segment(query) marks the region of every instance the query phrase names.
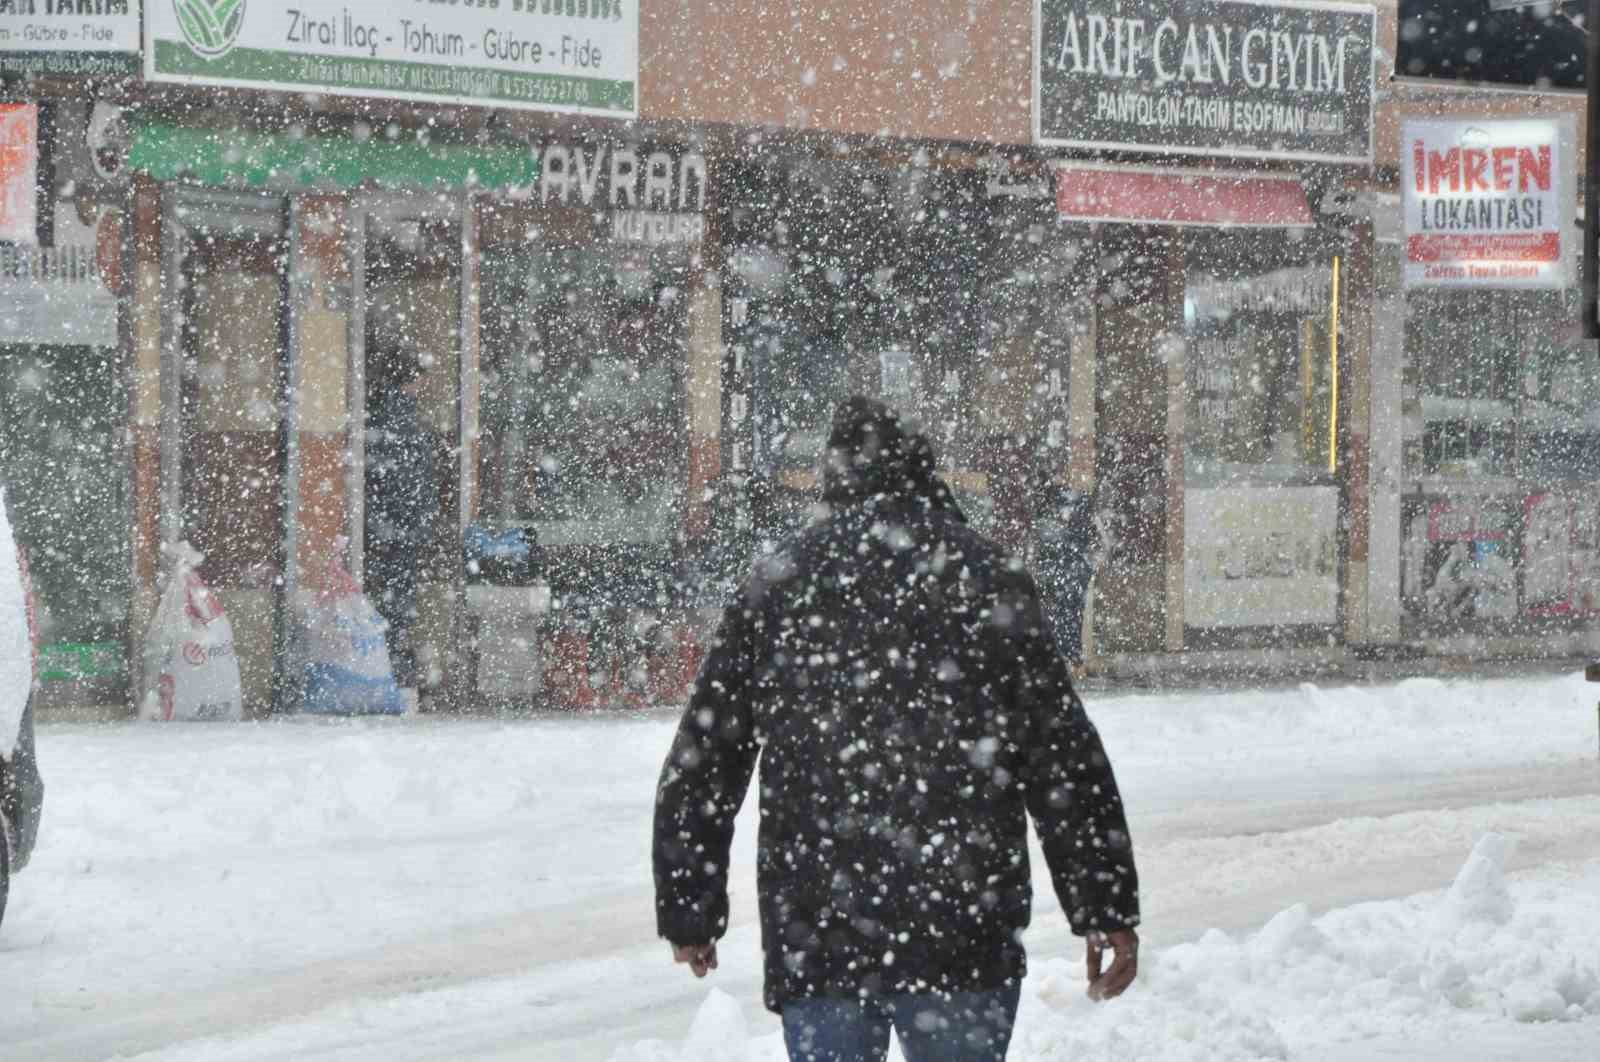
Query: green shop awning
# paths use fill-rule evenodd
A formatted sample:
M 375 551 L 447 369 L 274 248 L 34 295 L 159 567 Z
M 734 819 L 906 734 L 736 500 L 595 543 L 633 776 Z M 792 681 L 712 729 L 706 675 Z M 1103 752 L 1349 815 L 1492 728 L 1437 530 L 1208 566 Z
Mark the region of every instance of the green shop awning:
M 370 181 L 387 188 L 453 188 L 471 186 L 489 188 L 532 185 L 538 175 L 538 161 L 528 146 L 431 145 L 419 143 L 410 135 L 401 142 L 376 137 L 362 141 L 349 136 L 295 136 L 285 133 L 217 130 L 146 122 L 135 129 L 129 156 L 131 169 L 157 180 L 187 179 L 222 187 L 352 187 Z

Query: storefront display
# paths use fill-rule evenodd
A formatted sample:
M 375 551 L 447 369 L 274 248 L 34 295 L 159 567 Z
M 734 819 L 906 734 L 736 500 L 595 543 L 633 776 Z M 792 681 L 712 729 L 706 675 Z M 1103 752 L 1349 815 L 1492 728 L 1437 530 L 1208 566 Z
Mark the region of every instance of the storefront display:
M 682 537 L 687 448 L 684 432 L 687 306 L 705 223 L 706 171 L 704 157 L 690 150 L 553 143 L 535 152 L 542 164 L 533 204 L 487 203 L 483 253 L 485 362 L 492 384 L 485 393 L 487 513 L 504 522 L 532 526 L 540 546 L 667 546 Z
M 1514 500 L 1501 497 L 1406 498 L 1402 509 L 1402 603 L 1406 610 L 1423 623 L 1457 628 L 1462 621 L 1511 619 L 1518 614 L 1518 601 L 1515 542 L 1520 522 L 1520 507 Z
M 1186 477 L 1190 483 L 1224 483 L 1239 479 L 1291 482 L 1327 474 L 1329 431 L 1336 413 L 1332 386 L 1333 354 L 1329 336 L 1333 272 L 1330 264 L 1286 266 L 1260 273 L 1222 278 L 1197 270 L 1218 265 L 1202 250 L 1195 254 L 1196 271 L 1186 285 L 1187 348 L 1186 375 L 1188 414 Z
M 1070 345 L 1089 316 L 1087 234 L 1059 226 L 1049 195 L 1017 195 L 1019 174 L 919 158 L 881 163 L 775 159 L 734 169 L 723 232 L 728 316 L 726 339 L 735 367 L 748 362 L 752 389 L 752 463 L 758 495 L 755 516 L 768 537 L 801 526 L 814 502 L 829 420 L 837 400 L 854 391 L 881 398 L 927 428 L 964 508 L 979 527 L 1025 546 L 1027 516 L 1023 485 L 1031 467 L 1066 465 Z M 1048 188 L 1048 171 L 1035 169 L 1034 178 Z

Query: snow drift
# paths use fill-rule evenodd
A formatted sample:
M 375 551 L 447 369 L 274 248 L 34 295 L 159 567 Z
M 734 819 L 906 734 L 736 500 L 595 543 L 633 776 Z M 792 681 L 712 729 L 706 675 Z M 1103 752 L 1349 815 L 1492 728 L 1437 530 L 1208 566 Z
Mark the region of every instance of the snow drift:
M 1593 1022 L 1600 1041 L 1600 960 L 1592 946 L 1600 930 L 1600 907 L 1580 899 L 1600 894 L 1600 862 L 1515 884 L 1504 878 L 1508 839 L 1488 833 L 1475 846 L 1449 890 L 1341 909 L 1314 919 L 1303 905 L 1289 906 L 1253 933 L 1239 937 L 1212 930 L 1196 941 L 1145 953 L 1140 979 L 1124 998 L 1101 1005 L 1086 1000 L 1084 972 L 1076 958 L 1038 961 L 1026 983 L 1010 1058 L 1015 1062 L 1073 1062 L 1093 1058 L 1179 1062 L 1249 1062 L 1297 1059 L 1328 1045 L 1393 1036 L 1413 1037 L 1461 1017 L 1519 1022 Z M 617 1049 L 611 1062 L 781 1062 L 785 1057 L 779 1034 L 749 1037 L 740 1003 L 712 988 L 684 1042 L 645 1041 Z

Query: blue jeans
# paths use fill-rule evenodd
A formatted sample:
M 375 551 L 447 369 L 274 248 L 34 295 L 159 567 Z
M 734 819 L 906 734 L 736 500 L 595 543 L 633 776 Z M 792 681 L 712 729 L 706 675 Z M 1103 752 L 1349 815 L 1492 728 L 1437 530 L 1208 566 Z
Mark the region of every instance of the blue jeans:
M 1020 982 L 1007 987 L 985 992 L 906 994 L 868 1000 L 822 997 L 786 1001 L 782 1013 L 785 1042 L 791 1062 L 883 1062 L 887 1055 L 891 1027 L 898 1038 L 906 1062 L 1003 1062 L 1010 1042 L 1020 991 Z

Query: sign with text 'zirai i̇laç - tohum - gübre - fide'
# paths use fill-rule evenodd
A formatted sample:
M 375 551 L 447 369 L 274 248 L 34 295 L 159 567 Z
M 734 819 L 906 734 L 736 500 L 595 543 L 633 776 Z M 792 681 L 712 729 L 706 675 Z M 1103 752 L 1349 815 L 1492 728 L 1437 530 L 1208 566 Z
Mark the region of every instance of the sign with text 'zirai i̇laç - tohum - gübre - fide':
M 351 0 L 336 5 L 269 2 L 265 0 L 147 0 L 145 68 L 149 80 L 583 113 L 625 118 L 638 116 L 638 0 L 501 0 L 497 5 Z

